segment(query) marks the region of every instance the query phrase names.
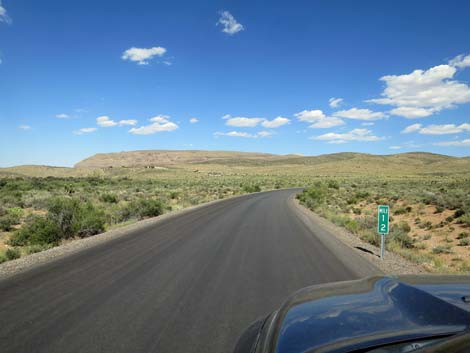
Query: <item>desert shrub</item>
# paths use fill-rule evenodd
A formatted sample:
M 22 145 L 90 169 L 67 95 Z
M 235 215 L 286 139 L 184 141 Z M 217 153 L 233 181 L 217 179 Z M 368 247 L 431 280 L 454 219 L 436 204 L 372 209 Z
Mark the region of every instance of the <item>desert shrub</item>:
M 164 211 L 164 204 L 160 200 L 140 198 L 131 202 L 121 210 L 121 216 L 122 220 L 127 220 L 133 218 L 142 219 L 161 215 Z
M 48 218 L 39 216 L 35 216 L 19 230 L 12 235 L 9 242 L 11 245 L 15 246 L 36 245 L 53 244 L 57 245 L 61 238 L 61 231 L 56 222 Z
M 401 207 L 399 208 L 395 210 L 394 210 L 393 214 L 395 215 L 399 215 L 407 213 L 407 211 L 405 207 Z
M 12 230 L 14 225 L 17 224 L 18 224 L 18 219 L 13 216 L 7 214 L 7 215 L 0 217 L 0 230 L 6 231 L 10 231 Z
M 362 239 L 366 242 L 375 246 L 379 246 L 380 244 L 380 237 L 373 231 L 366 231 L 361 234 L 361 239 Z
M 0 255 L 0 264 L 7 261 L 7 259 L 5 255 L 1 254 Z
M 56 224 L 60 230 L 62 238 L 68 238 L 72 236 L 77 233 L 78 229 L 78 217 L 80 210 L 81 204 L 80 200 L 74 198 L 64 197 L 55 198 L 50 201 L 48 207 L 48 218 L 52 220 Z
M 434 213 L 436 214 L 441 213 L 444 211 L 444 207 L 440 206 L 436 206 L 436 209 Z
M 243 191 L 247 193 L 261 192 L 261 187 L 258 185 L 254 185 L 250 184 L 248 185 L 244 185 L 243 187 Z
M 431 239 L 432 235 L 431 234 L 427 234 L 423 236 L 423 240 L 427 240 Z
M 470 227 L 470 214 L 465 214 L 458 218 L 457 223 L 462 224 L 467 227 Z
M 119 200 L 116 194 L 112 193 L 104 193 L 100 195 L 100 200 L 105 203 L 118 203 L 119 201 Z
M 407 235 L 411 229 L 407 222 L 402 221 L 397 224 L 392 225 L 391 229 L 390 230 L 390 234 L 387 238 L 391 241 L 395 242 L 396 243 L 402 248 L 413 248 L 414 246 L 414 239 Z
M 446 222 L 450 223 L 451 222 L 455 219 L 451 216 L 449 216 L 446 218 Z
M 345 228 L 349 231 L 355 234 L 357 234 L 357 233 L 359 229 L 359 225 L 357 221 L 353 219 L 348 219 L 344 225 Z
M 465 213 L 466 212 L 462 209 L 457 209 L 454 213 L 454 218 L 458 218 L 464 215 Z
M 317 185 L 313 187 L 306 189 L 302 193 L 298 195 L 298 199 L 310 209 L 314 209 L 320 205 L 324 203 L 325 200 L 328 193 L 324 185 L 317 182 Z
M 5 255 L 6 259 L 8 260 L 12 260 L 17 259 L 21 257 L 21 253 L 20 253 L 19 249 L 14 248 L 10 248 L 6 250 Z
M 80 208 L 79 214 L 76 219 L 77 223 L 77 235 L 82 238 L 98 234 L 105 230 L 105 215 L 104 211 L 96 208 L 93 204 L 87 203 Z
M 180 194 L 180 193 L 176 191 L 172 191 L 171 193 L 170 191 L 170 199 L 172 199 L 173 200 L 178 198 Z
M 360 208 L 353 208 L 353 210 L 352 210 L 354 214 L 359 215 L 361 215 L 362 212 Z
M 19 218 L 23 217 L 24 213 L 24 210 L 22 208 L 18 207 L 13 207 L 8 209 L 7 210 L 7 214 L 8 214 L 19 219 Z
M 461 232 L 457 237 L 457 239 L 465 239 L 470 237 L 470 233 L 466 232 Z
M 400 221 L 397 225 L 397 226 L 401 231 L 405 233 L 409 233 L 411 230 L 411 228 L 409 224 L 405 221 Z
M 450 254 L 452 253 L 452 249 L 450 245 L 445 245 L 447 246 L 439 246 L 435 247 L 432 249 L 432 253 L 437 254 Z
M 327 184 L 328 188 L 334 189 L 338 190 L 340 186 L 339 187 L 339 183 L 335 180 L 329 180 Z
M 465 239 L 461 239 L 458 244 L 460 246 L 470 246 L 470 238 L 463 238 Z
M 28 246 L 26 249 L 27 254 L 32 254 L 36 253 L 49 249 L 54 245 L 50 244 L 47 244 L 43 245 L 37 244 L 33 244 L 35 245 Z

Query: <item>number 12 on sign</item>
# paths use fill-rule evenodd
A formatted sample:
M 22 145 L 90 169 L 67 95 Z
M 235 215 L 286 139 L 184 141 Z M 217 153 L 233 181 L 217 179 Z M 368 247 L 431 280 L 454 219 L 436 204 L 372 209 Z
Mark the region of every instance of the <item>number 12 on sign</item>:
M 381 259 L 385 258 L 384 257 L 385 243 L 385 235 L 389 233 L 389 206 L 387 205 L 379 205 L 378 208 L 378 233 L 380 234 L 381 238 L 381 247 L 380 251 Z
M 379 205 L 378 208 L 378 233 L 381 234 L 388 234 L 389 232 L 389 206 L 385 205 Z

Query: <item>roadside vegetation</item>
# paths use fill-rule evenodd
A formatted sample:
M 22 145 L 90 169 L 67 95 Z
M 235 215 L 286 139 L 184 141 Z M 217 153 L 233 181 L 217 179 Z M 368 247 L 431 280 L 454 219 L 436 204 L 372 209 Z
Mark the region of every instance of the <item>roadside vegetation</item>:
M 470 273 L 470 178 L 439 177 L 429 178 L 420 178 L 377 178 L 327 179 L 319 181 L 297 196 L 301 203 L 315 212 L 371 244 L 379 246 L 379 237 L 377 233 L 377 206 L 383 204 L 390 205 L 390 233 L 386 238 L 386 248 L 407 258 L 433 272 L 446 273 Z

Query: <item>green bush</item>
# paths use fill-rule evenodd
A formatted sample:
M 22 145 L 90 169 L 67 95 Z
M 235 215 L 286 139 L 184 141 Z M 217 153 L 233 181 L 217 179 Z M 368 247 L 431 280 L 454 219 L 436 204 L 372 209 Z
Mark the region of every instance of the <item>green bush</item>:
M 28 246 L 26 249 L 27 254 L 32 254 L 36 253 L 49 249 L 53 246 L 53 244 L 49 244 L 43 245 L 36 244 L 34 245 Z
M 402 221 L 397 224 L 392 225 L 390 231 L 390 235 L 386 238 L 396 243 L 402 248 L 414 248 L 414 239 L 407 235 L 411 229 L 407 222 Z
M 318 182 L 314 187 L 309 188 L 305 190 L 302 193 L 298 195 L 298 200 L 306 206 L 312 210 L 319 206 L 323 204 L 327 196 L 328 192 L 324 185 Z
M 261 187 L 258 185 L 246 185 L 243 187 L 243 191 L 247 193 L 261 192 Z
M 454 213 L 454 218 L 458 218 L 465 214 L 465 211 L 461 209 L 457 209 Z
M 10 231 L 12 230 L 14 225 L 18 224 L 19 220 L 15 217 L 7 214 L 7 215 L 0 217 L 0 230 L 6 231 Z
M 395 215 L 399 215 L 407 213 L 407 211 L 405 207 L 401 207 L 399 208 L 395 210 L 394 210 L 393 214 Z
M 438 246 L 433 248 L 432 251 L 435 254 L 449 254 L 453 253 L 452 250 L 451 246 L 447 245 L 448 246 Z
M 57 245 L 61 238 L 61 230 L 53 220 L 45 217 L 35 216 L 27 224 L 23 225 L 21 229 L 14 233 L 10 239 L 9 243 L 14 246 L 37 245 L 53 244 Z
M 105 203 L 118 203 L 119 201 L 118 196 L 112 193 L 105 193 L 100 196 L 100 200 Z
M 19 250 L 20 249 L 10 248 L 6 250 L 5 255 L 7 259 L 8 260 L 12 260 L 17 259 L 21 257 L 21 254 Z
M 18 207 L 14 207 L 7 210 L 7 214 L 8 214 L 18 219 L 19 220 L 24 214 L 24 210 L 22 208 Z
M 463 238 L 465 239 L 461 239 L 458 244 L 460 246 L 470 246 L 470 238 Z
M 152 199 L 147 199 L 141 198 L 131 202 L 125 207 L 121 209 L 121 220 L 125 221 L 133 218 L 142 219 L 150 217 L 154 217 L 163 214 L 164 210 L 164 204 L 160 200 Z
M 329 180 L 327 184 L 328 188 L 334 189 L 338 190 L 340 186 L 339 187 L 339 183 L 335 180 Z
M 75 235 L 78 231 L 78 216 L 80 212 L 81 203 L 78 199 L 66 197 L 61 197 L 59 198 L 55 198 L 50 201 L 48 207 L 48 218 L 52 220 L 56 224 L 60 230 L 62 238 L 69 238 Z
M 457 239 L 465 239 L 470 237 L 470 233 L 466 232 L 461 232 L 457 237 Z
M 77 223 L 77 235 L 82 238 L 87 237 L 101 233 L 105 230 L 105 214 L 103 210 L 98 209 L 90 203 L 87 203 L 80 208 L 79 214 L 76 219 Z
M 368 243 L 373 245 L 375 246 L 379 246 L 380 244 L 380 237 L 373 231 L 369 231 L 371 230 L 367 231 L 366 231 L 361 234 L 361 239 L 362 239 Z
M 470 227 L 470 214 L 465 214 L 463 215 L 457 219 L 457 223 L 462 224 L 467 227 Z
M 357 234 L 357 233 L 359 229 L 359 225 L 357 221 L 353 219 L 349 219 L 344 225 L 346 229 L 352 233 Z

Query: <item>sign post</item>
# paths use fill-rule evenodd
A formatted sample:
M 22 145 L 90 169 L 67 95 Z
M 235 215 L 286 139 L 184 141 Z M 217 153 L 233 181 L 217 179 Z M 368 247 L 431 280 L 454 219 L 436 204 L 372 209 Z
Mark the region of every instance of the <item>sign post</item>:
M 387 205 L 379 205 L 378 208 L 378 229 L 377 227 L 378 232 L 381 236 L 381 258 L 383 261 L 384 255 L 385 241 L 385 237 L 389 232 L 389 206 Z

